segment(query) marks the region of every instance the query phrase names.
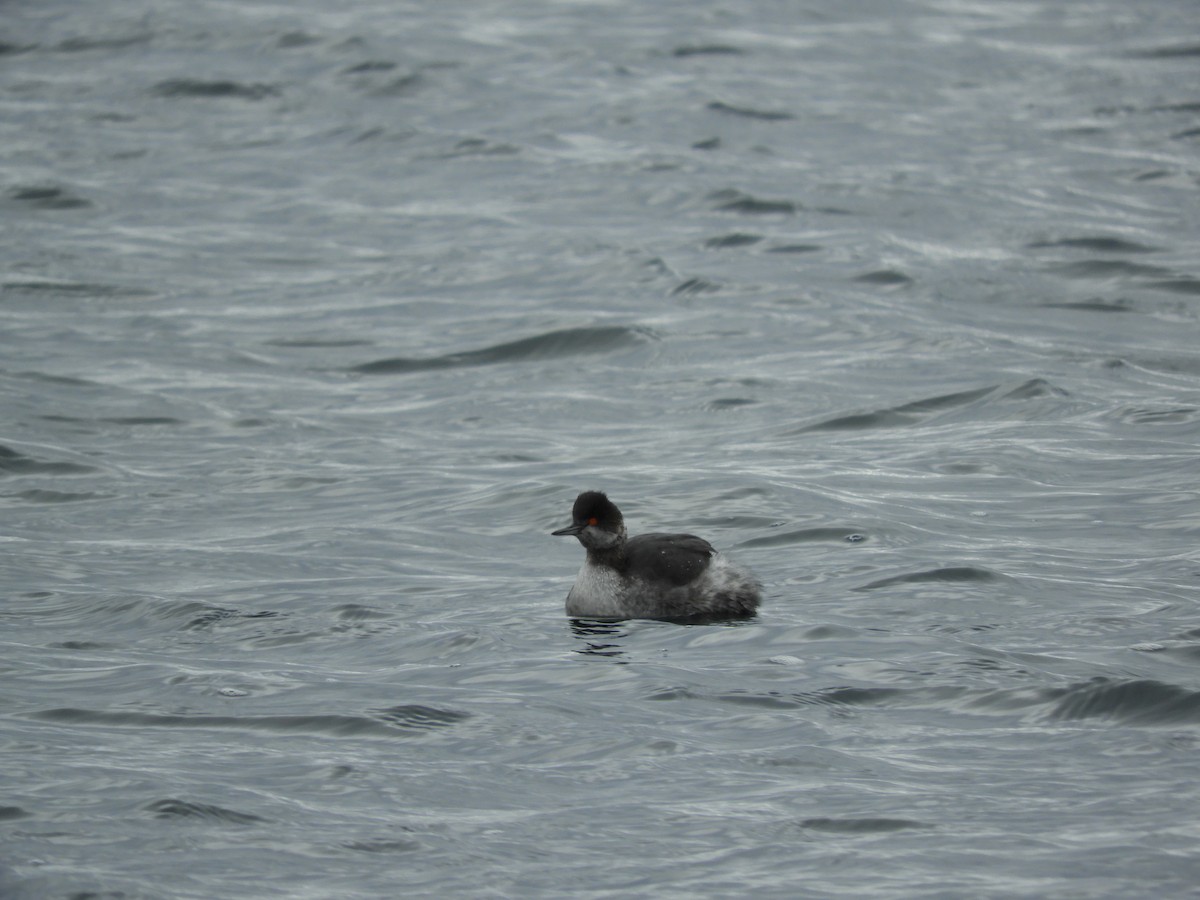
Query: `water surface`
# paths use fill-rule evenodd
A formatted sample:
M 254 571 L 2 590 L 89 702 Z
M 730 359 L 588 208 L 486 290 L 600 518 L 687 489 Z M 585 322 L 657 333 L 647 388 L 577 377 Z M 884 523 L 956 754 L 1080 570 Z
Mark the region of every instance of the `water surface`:
M 0 461 L 4 794 L 0 890 L 6 897 L 790 896 L 1191 896 L 1197 879 L 1200 354 L 1196 349 L 1200 227 L 1195 8 L 1184 2 L 553 3 L 106 3 L 102 13 L 52 1 L 11 6 L 0 34 L 0 212 L 3 216 Z M 635 531 L 696 531 L 756 571 L 767 587 L 760 616 L 732 626 L 569 623 L 562 605 L 582 551 L 550 535 L 585 488 L 606 489 Z

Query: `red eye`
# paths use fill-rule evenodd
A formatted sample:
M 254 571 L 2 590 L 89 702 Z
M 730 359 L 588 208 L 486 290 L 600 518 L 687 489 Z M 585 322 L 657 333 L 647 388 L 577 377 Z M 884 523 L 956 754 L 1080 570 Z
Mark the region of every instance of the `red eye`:
M 587 524 L 590 526 L 596 526 L 598 523 L 598 518 L 594 517 L 590 517 Z

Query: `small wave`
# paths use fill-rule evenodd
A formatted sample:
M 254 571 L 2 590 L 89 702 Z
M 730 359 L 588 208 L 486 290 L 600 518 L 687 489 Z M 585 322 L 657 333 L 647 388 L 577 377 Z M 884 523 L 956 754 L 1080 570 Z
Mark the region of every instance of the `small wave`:
M 799 434 L 811 432 L 899 427 L 920 424 L 941 413 L 970 405 L 982 400 L 999 401 L 1027 400 L 1050 396 L 1063 396 L 1064 392 L 1042 379 L 1035 378 L 1011 387 L 999 385 L 936 396 L 866 413 L 857 413 L 826 420 L 792 430 L 787 434 Z
M 239 610 L 220 607 L 210 607 L 199 604 L 186 604 L 178 609 L 179 614 L 191 614 L 198 606 L 202 611 L 198 615 L 194 615 L 182 628 L 189 631 L 196 630 L 204 630 L 226 621 L 248 619 L 266 619 L 278 617 L 280 613 L 273 611 L 260 611 L 249 613 L 244 613 Z
M 307 337 L 290 339 L 283 338 L 264 341 L 265 346 L 292 348 L 338 348 L 370 345 L 371 341 L 364 339 Z
M 475 350 L 423 358 L 397 357 L 382 359 L 352 367 L 350 371 L 360 374 L 400 374 L 429 370 L 543 360 L 570 356 L 605 353 L 634 345 L 654 335 L 650 330 L 634 326 L 597 326 L 559 330 Z
M 40 416 L 42 420 L 49 421 L 91 425 L 98 424 L 113 424 L 127 426 L 145 426 L 178 425 L 187 424 L 184 420 L 169 416 L 122 416 L 93 418 L 53 414 Z
M 766 252 L 780 254 L 796 254 L 817 252 L 823 249 L 822 245 L 801 243 L 795 244 L 787 244 L 777 245 L 769 248 Z
M 737 232 L 707 239 L 704 243 L 705 248 L 724 248 L 748 246 L 762 241 L 764 237 L 760 235 Z
M 82 474 L 98 471 L 95 467 L 73 462 L 40 460 L 20 453 L 6 446 L 0 445 L 0 475 L 8 474 L 17 475 L 40 474 Z
M 1146 253 L 1155 252 L 1156 248 L 1124 239 L 1107 236 L 1084 236 L 1084 237 L 1037 241 L 1026 244 L 1028 249 L 1061 248 L 1077 249 L 1112 254 Z
M 122 298 L 141 298 L 154 296 L 154 292 L 140 288 L 94 282 L 73 282 L 46 280 L 22 280 L 1 282 L 0 287 L 6 292 L 26 294 L 41 298 L 50 295 L 107 297 Z M 69 378 L 68 381 L 82 384 L 87 382 Z
M 341 74 L 361 75 L 369 73 L 394 71 L 398 67 L 397 63 L 387 60 L 368 60 L 361 63 L 355 64 L 341 70 Z
M 465 138 L 458 141 L 452 149 L 441 154 L 438 158 L 447 159 L 496 156 L 509 156 L 521 154 L 521 148 L 517 145 L 505 142 L 493 142 L 479 138 Z
M 871 412 L 841 416 L 798 429 L 795 433 L 814 431 L 860 429 L 914 424 L 937 412 L 970 404 L 991 394 L 997 388 L 988 387 L 937 396 Z
M 469 718 L 469 714 L 416 704 L 399 706 L 373 711 L 380 720 L 397 727 L 408 730 L 427 730 L 449 726 Z
M 275 43 L 278 48 L 285 49 L 291 49 L 309 46 L 320 43 L 320 38 L 303 31 L 289 31 L 279 36 Z
M 11 200 L 36 209 L 47 210 L 60 210 L 86 208 L 93 206 L 92 202 L 73 193 L 63 187 L 34 185 L 30 186 L 12 188 L 7 194 Z
M 127 35 L 108 37 L 89 36 L 68 38 L 55 45 L 54 50 L 67 53 L 84 52 L 96 50 L 119 50 L 148 43 L 152 40 L 153 36 L 150 32 L 140 32 Z
M 728 189 L 715 192 L 709 198 L 716 202 L 718 211 L 733 212 L 753 215 L 778 214 L 793 215 L 800 206 L 792 201 L 763 199 L 735 190 Z
M 12 496 L 27 503 L 46 504 L 51 504 L 81 502 L 99 499 L 107 499 L 109 495 L 105 495 L 92 492 L 65 492 L 42 489 L 34 489 L 20 492 Z
M 1046 397 L 1061 397 L 1066 396 L 1066 392 L 1056 387 L 1046 380 L 1039 378 L 1034 378 L 1019 384 L 1005 391 L 1001 390 L 997 394 L 997 399 L 1006 400 L 1019 400 L 1034 399 Z
M 741 408 L 747 406 L 756 405 L 759 401 L 750 398 L 732 397 L 726 397 L 722 398 L 716 398 L 705 404 L 705 408 L 711 411 L 721 411 Z
M 750 539 L 740 543 L 738 547 L 764 547 L 821 542 L 841 542 L 860 543 L 863 539 L 862 533 L 850 529 L 831 527 L 820 527 L 788 531 Z
M 682 45 L 675 48 L 673 52 L 674 57 L 683 58 L 697 56 L 722 56 L 741 55 L 745 52 L 736 46 L 718 44 L 706 44 L 702 45 Z
M 407 97 L 416 93 L 425 86 L 426 80 L 420 72 L 413 72 L 389 80 L 385 83 L 370 90 L 371 96 L 380 97 Z
M 1151 47 L 1133 51 L 1129 55 L 1134 58 L 1153 59 L 1170 59 L 1200 56 L 1200 44 L 1183 44 L 1181 45 L 1170 45 L 1155 47 Z
M 848 834 L 878 834 L 910 829 L 925 829 L 933 826 L 913 820 L 894 818 L 871 817 L 857 818 L 838 818 L 819 817 L 801 820 L 798 824 L 803 828 L 818 831 Z
M 1056 263 L 1048 267 L 1050 271 L 1075 279 L 1106 279 L 1122 277 L 1149 277 L 1166 278 L 1173 274 L 1170 270 L 1159 266 L 1135 263 L 1116 259 L 1092 259 L 1072 262 Z
M 245 825 L 266 822 L 267 820 L 256 815 L 236 811 L 211 804 L 168 798 L 149 803 L 143 808 L 161 819 L 199 820 L 212 823 Z
M 1143 407 L 1123 407 L 1113 412 L 1113 418 L 1123 423 L 1135 425 L 1177 425 L 1194 423 L 1200 416 L 1200 410 L 1195 407 L 1167 407 L 1158 409 Z
M 342 622 L 355 623 L 377 620 L 386 620 L 390 618 L 387 614 L 377 609 L 354 603 L 348 603 L 333 608 L 331 612 L 335 613 L 338 620 Z
M 141 728 L 191 728 L 266 732 L 283 735 L 303 734 L 332 737 L 394 737 L 399 733 L 411 733 L 453 724 L 468 718 L 468 714 L 428 707 L 411 706 L 382 711 L 383 715 L 330 714 L 242 716 L 160 714 L 134 712 L 115 712 L 74 708 L 57 708 L 31 713 L 32 718 L 62 724 Z
M 892 269 L 884 269 L 868 272 L 857 276 L 853 279 L 858 283 L 872 284 L 884 286 L 905 286 L 913 283 L 913 279 L 902 272 Z
M 981 567 L 966 566 L 940 568 L 886 578 L 852 589 L 860 592 L 880 589 L 901 584 L 920 583 L 986 583 L 1006 580 L 1006 576 Z
M 1200 294 L 1200 279 L 1190 276 L 1179 276 L 1179 277 L 1163 279 L 1150 282 L 1146 285 L 1153 289 L 1169 292 L 1194 296 Z
M 671 292 L 671 296 L 685 296 L 698 294 L 718 292 L 721 285 L 700 277 L 694 277 L 677 285 Z
M 273 85 L 257 83 L 250 84 L 224 79 L 210 80 L 187 78 L 178 78 L 161 81 L 153 87 L 152 92 L 158 96 L 170 98 L 229 98 L 251 100 L 259 100 L 281 94 L 279 88 Z
M 383 853 L 410 852 L 421 849 L 421 844 L 415 840 L 397 839 L 360 840 L 344 842 L 341 846 L 349 850 L 370 853 Z
M 1200 692 L 1150 679 L 1120 682 L 1100 677 L 1064 687 L 977 688 L 951 684 L 908 687 L 838 687 L 799 692 L 734 690 L 715 695 L 715 700 L 740 706 L 773 709 L 793 709 L 805 707 L 954 710 L 971 715 L 1023 716 L 1031 722 L 1101 720 L 1136 726 L 1179 726 L 1200 724 Z M 1002 667 L 995 661 L 974 660 L 971 665 L 995 670 Z
M 1106 678 L 1097 678 L 1085 683 L 1075 685 L 1055 692 L 1056 703 L 1049 714 L 1052 719 L 1071 720 L 1094 718 L 1107 718 L 1130 724 L 1160 724 L 1167 725 L 1200 724 L 1200 692 L 1188 690 L 1176 685 L 1148 679 L 1123 682 L 1115 682 Z
M 894 703 L 896 700 L 910 696 L 915 697 L 925 695 L 928 691 L 908 691 L 897 688 L 874 688 L 840 687 L 817 692 L 797 695 L 796 700 L 808 704 L 839 706 L 874 706 Z M 958 690 L 951 689 L 946 697 L 957 696 Z
M 108 417 L 101 420 L 109 423 L 130 426 L 159 426 L 184 425 L 186 421 L 170 416 L 127 416 L 125 417 Z
M 1120 299 L 1109 301 L 1098 298 L 1088 300 L 1080 301 L 1044 302 L 1039 305 L 1045 308 L 1062 309 L 1090 312 L 1115 313 L 1134 312 L 1136 308 L 1127 300 Z
M 739 705 L 777 709 L 810 706 L 872 706 L 895 705 L 896 701 L 905 698 L 914 699 L 925 692 L 886 687 L 873 688 L 840 687 L 807 692 L 787 693 L 774 691 L 756 692 L 737 690 L 718 695 L 718 700 Z M 956 691 L 952 694 L 955 698 L 961 692 Z
M 713 101 L 708 104 L 708 109 L 718 112 L 763 121 L 782 121 L 791 120 L 795 117 L 790 113 L 778 111 L 764 110 L 730 104 L 720 101 Z

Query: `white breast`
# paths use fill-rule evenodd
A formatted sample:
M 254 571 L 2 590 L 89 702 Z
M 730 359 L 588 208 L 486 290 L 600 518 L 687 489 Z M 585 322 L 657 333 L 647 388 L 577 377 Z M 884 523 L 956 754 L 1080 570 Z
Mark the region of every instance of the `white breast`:
M 623 598 L 625 587 L 619 575 L 612 568 L 592 565 L 585 561 L 567 598 L 566 605 L 567 616 L 578 617 L 595 617 L 600 618 L 621 617 L 626 614 L 623 603 Z

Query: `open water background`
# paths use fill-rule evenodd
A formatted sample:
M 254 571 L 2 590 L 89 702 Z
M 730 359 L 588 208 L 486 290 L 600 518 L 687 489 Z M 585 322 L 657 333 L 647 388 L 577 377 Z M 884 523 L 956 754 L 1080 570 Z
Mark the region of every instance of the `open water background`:
M 1200 12 L 1193 0 L 686 2 L 217 2 L 11 0 L 0 5 L 0 504 L 0 754 L 0 896 L 22 898 L 729 896 L 1042 897 L 1194 896 L 1200 879 Z M 762 615 L 739 626 L 571 625 L 561 607 L 583 552 L 551 536 L 583 488 L 607 489 L 635 530 L 695 530 L 755 570 L 767 586 Z

